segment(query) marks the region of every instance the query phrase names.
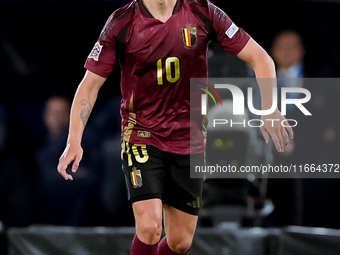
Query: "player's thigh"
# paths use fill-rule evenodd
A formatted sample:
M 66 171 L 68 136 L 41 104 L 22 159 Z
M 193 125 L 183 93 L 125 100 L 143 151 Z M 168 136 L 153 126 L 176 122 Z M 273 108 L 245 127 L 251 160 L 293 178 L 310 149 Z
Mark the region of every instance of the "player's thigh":
M 151 199 L 147 200 L 139 201 L 133 203 L 132 205 L 135 218 L 138 222 L 146 221 L 150 222 L 151 221 L 157 220 L 158 219 L 162 224 L 162 201 L 159 199 Z
M 170 248 L 174 250 L 181 250 L 185 251 L 187 249 L 191 246 L 192 241 L 195 231 L 197 223 L 198 216 L 181 211 L 175 208 L 164 203 L 163 205 L 164 213 L 164 225 L 165 231 L 167 238 L 168 243 Z

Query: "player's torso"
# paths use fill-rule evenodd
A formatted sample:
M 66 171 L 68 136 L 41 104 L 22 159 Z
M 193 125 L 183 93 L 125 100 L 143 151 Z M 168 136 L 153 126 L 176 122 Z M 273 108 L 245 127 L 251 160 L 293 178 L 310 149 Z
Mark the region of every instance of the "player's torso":
M 147 131 L 144 136 L 155 135 L 159 139 L 169 139 L 174 135 L 179 138 L 188 139 L 190 100 L 190 78 L 206 77 L 207 71 L 206 54 L 207 50 L 208 34 L 202 22 L 190 9 L 187 3 L 183 2 L 180 10 L 172 15 L 167 22 L 163 23 L 151 17 L 148 17 L 137 11 L 127 31 L 125 52 L 120 61 L 122 71 L 121 86 L 123 98 L 122 111 L 123 119 L 128 120 L 132 112 L 137 120 L 133 120 L 135 132 L 128 132 L 136 142 L 144 139 L 138 136 L 138 131 Z
M 121 64 L 123 79 L 122 85 L 125 85 L 125 78 L 131 83 L 137 83 L 132 85 L 138 85 L 135 92 L 146 92 L 155 93 L 155 90 L 167 90 L 174 85 L 179 84 L 184 85 L 188 78 L 197 76 L 206 75 L 206 64 L 207 34 L 202 25 L 201 20 L 196 17 L 183 1 L 180 11 L 172 15 L 167 22 L 163 23 L 153 18 L 144 16 L 138 11 L 128 30 L 126 38 L 126 49 Z M 200 67 L 194 69 L 195 66 Z

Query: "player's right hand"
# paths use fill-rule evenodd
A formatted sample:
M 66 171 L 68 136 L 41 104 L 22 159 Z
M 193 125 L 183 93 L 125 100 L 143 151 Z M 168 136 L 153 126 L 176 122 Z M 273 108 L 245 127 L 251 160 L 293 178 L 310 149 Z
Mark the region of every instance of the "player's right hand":
M 280 111 L 276 109 L 272 114 L 262 116 L 261 120 L 263 121 L 264 125 L 260 127 L 260 129 L 267 144 L 269 142 L 270 137 L 271 137 L 278 152 L 284 152 L 285 148 L 290 142 L 289 137 L 293 140 L 294 134 L 293 130 L 289 125 L 287 126 L 282 126 L 282 123 L 287 120 L 286 119 L 281 113 Z M 269 120 L 277 120 L 272 122 L 270 121 L 266 121 L 266 119 Z
M 78 167 L 83 155 L 83 151 L 82 146 L 69 143 L 68 143 L 63 153 L 59 159 L 59 163 L 57 167 L 58 172 L 62 175 L 65 180 L 69 180 L 72 181 L 73 179 L 72 175 L 68 174 L 66 171 L 67 168 L 70 163 L 73 162 L 72 169 L 73 174 L 77 171 Z

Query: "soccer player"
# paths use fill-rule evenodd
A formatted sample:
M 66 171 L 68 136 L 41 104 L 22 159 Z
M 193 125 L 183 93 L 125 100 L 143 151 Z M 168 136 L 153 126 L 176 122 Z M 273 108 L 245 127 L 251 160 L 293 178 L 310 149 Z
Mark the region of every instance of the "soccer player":
M 264 50 L 243 30 L 233 23 L 225 13 L 207 0 L 135 0 L 115 11 L 109 18 L 85 64 L 87 71 L 76 92 L 72 107 L 69 133 L 66 148 L 59 161 L 58 172 L 67 180 L 73 180 L 72 175 L 66 172 L 67 166 L 73 162 L 72 171 L 76 173 L 83 153 L 81 145 L 82 134 L 96 100 L 99 89 L 118 63 L 121 68 L 121 84 L 122 148 L 123 170 L 125 174 L 129 198 L 132 204 L 136 223 L 136 234 L 132 242 L 131 255 L 186 254 L 191 245 L 197 222 L 197 217 L 201 203 L 202 179 L 190 179 L 189 166 L 189 155 L 200 160 L 205 149 L 202 123 L 190 123 L 190 78 L 207 78 L 207 45 L 210 40 L 218 41 L 224 49 L 252 65 L 258 78 L 276 78 L 275 68 L 272 60 Z M 291 128 L 286 129 L 276 122 L 274 126 L 269 121 L 261 129 L 267 143 L 271 137 L 278 151 L 283 151 L 289 141 L 287 130 L 293 136 Z M 260 82 L 263 109 L 269 109 L 272 104 L 272 83 Z M 277 110 L 265 118 L 285 120 Z M 162 213 L 164 209 L 165 237 L 160 241 L 162 229 Z M 190 144 L 190 127 L 196 140 Z M 203 120 L 201 115 L 198 120 Z

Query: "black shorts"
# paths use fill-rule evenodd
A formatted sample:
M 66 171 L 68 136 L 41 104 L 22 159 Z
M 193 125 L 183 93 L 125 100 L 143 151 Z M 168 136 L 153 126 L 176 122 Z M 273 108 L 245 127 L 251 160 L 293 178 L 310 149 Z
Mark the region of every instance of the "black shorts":
M 123 141 L 122 146 L 122 155 L 123 167 L 128 193 L 128 198 L 132 203 L 139 201 L 150 199 L 159 198 L 165 203 L 179 210 L 193 215 L 197 215 L 201 206 L 203 185 L 203 179 L 190 179 L 190 155 L 180 155 L 162 151 L 154 146 L 148 145 L 135 145 Z M 192 159 L 197 160 L 199 165 L 203 165 L 204 158 L 203 154 L 191 155 Z

